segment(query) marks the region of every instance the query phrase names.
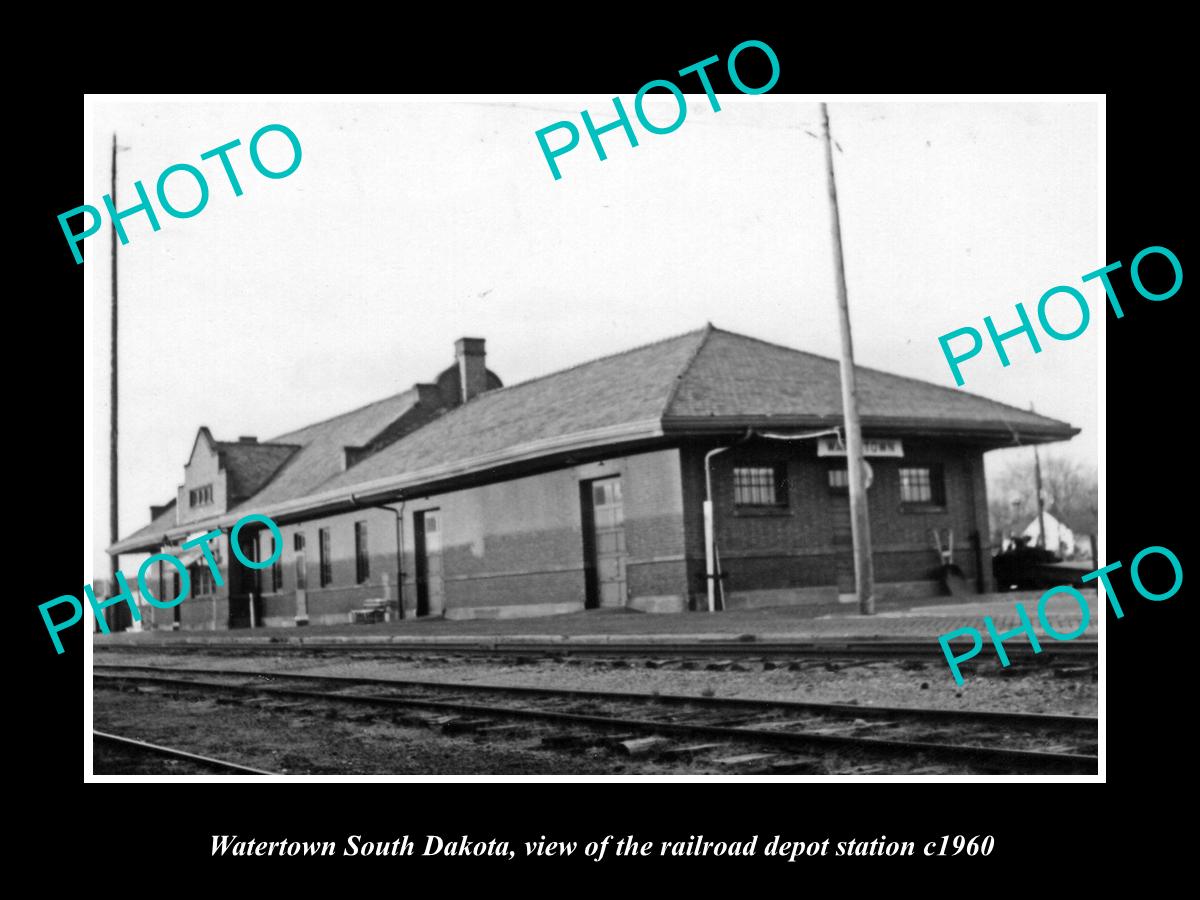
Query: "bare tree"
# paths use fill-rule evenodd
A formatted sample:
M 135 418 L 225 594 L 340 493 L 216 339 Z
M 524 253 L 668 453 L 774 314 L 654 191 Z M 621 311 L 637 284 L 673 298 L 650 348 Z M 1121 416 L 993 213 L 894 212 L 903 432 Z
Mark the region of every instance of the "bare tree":
M 1098 494 L 1096 471 L 1068 457 L 1048 454 L 1042 458 L 1042 477 L 1045 508 L 1078 533 L 1079 538 L 1098 533 Z M 998 546 L 1010 535 L 1024 530 L 1037 512 L 1033 451 L 1029 449 L 1027 456 L 1012 461 L 989 479 L 989 514 L 993 545 Z

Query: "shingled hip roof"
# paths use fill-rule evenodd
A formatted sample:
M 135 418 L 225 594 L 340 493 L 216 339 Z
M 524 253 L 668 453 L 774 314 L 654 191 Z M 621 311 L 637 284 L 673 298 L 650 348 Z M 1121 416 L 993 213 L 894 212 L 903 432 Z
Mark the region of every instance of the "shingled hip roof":
M 301 449 L 257 494 L 241 503 L 238 509 L 244 512 L 257 512 L 258 508 L 307 496 L 344 470 L 344 448 L 359 446 L 374 437 L 390 423 L 413 408 L 419 397 L 414 388 L 346 413 L 275 438 L 272 443 L 300 445 Z
M 841 423 L 843 417 L 839 361 L 710 327 L 663 414 L 664 421 L 680 427 L 707 421 L 721 427 L 734 423 L 752 424 L 758 419 L 770 419 L 773 425 L 791 421 L 797 424 Z M 937 432 L 957 432 L 981 437 L 989 434 L 1002 435 L 1007 443 L 1066 439 L 1079 431 L 1068 424 L 957 389 L 856 365 L 859 411 L 864 428 L 908 427 Z
M 367 485 L 380 479 L 473 461 L 495 463 L 500 455 L 553 444 L 565 445 L 569 437 L 650 435 L 702 426 L 702 430 L 737 428 L 761 420 L 776 424 L 841 423 L 842 410 L 838 361 L 710 327 L 482 395 L 327 483 L 327 489 Z M 1078 432 L 1068 424 L 958 390 L 859 366 L 860 413 L 864 427 L 918 427 L 930 431 L 995 437 L 997 444 L 1065 439 Z
M 290 481 L 288 474 L 307 453 L 302 449 L 261 492 L 211 524 L 230 524 L 246 512 L 287 515 L 358 503 L 358 497 L 404 491 L 556 453 L 661 438 L 669 434 L 701 434 L 764 425 L 776 427 L 842 424 L 838 361 L 714 328 L 708 327 L 477 396 L 343 471 L 315 465 L 307 478 Z M 958 390 L 859 366 L 860 414 L 864 429 L 965 437 L 994 446 L 1067 439 L 1079 431 L 1066 423 Z M 362 440 L 331 422 L 323 423 L 321 435 L 306 441 L 304 429 L 278 438 L 279 442 L 316 444 L 339 448 Z

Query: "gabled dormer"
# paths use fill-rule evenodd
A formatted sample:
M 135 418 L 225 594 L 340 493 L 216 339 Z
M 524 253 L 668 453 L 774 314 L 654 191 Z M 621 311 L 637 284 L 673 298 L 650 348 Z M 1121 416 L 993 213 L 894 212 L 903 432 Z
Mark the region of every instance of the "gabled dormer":
M 207 426 L 201 426 L 194 441 L 190 456 L 184 468 L 184 482 L 178 489 L 176 507 L 179 524 L 205 519 L 214 515 L 223 514 L 227 509 L 227 474 L 221 469 L 218 445 Z
M 241 437 L 236 441 L 216 441 L 206 426 L 200 426 L 184 474 L 184 483 L 179 487 L 177 497 L 178 523 L 184 524 L 222 514 L 256 494 L 291 457 L 299 449 L 299 445 L 279 443 L 259 443 L 255 437 Z

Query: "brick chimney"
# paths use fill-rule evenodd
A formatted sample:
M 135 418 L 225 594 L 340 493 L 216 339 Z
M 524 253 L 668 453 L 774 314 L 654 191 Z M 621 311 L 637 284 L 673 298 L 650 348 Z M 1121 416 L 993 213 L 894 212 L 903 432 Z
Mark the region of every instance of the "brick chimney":
M 253 444 L 258 442 L 257 436 L 239 436 L 238 441 L 240 443 L 249 443 Z
M 487 376 L 485 364 L 485 339 L 464 337 L 455 342 L 456 357 L 458 365 L 462 394 L 461 398 L 464 403 L 487 391 Z

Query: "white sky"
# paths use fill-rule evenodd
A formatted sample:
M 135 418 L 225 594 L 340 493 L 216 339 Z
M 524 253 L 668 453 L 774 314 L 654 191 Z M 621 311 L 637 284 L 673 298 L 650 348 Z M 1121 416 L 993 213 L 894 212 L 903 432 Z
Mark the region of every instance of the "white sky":
M 839 349 L 823 150 L 818 105 L 770 95 L 720 96 L 722 111 L 713 113 L 704 95 L 688 95 L 688 119 L 672 135 L 650 135 L 634 121 L 640 144 L 632 149 L 620 129 L 602 136 L 609 160 L 598 162 L 577 112 L 587 107 L 598 125 L 611 120 L 611 99 L 599 97 L 508 103 L 96 102 L 93 113 L 95 207 L 107 190 L 112 132 L 120 142 L 118 208 L 134 205 L 134 178 L 152 195 L 160 171 L 185 161 L 205 171 L 211 191 L 208 207 L 191 219 L 170 219 L 154 201 L 163 228 L 155 234 L 142 214 L 124 220 L 132 242 L 120 249 L 120 524 L 122 536 L 147 523 L 148 507 L 172 498 L 197 430 L 207 424 L 219 440 L 253 434 L 264 440 L 429 380 L 453 361 L 453 342 L 462 335 L 487 338 L 488 366 L 510 384 L 713 322 L 720 327 L 834 357 Z M 1042 336 L 1043 352 L 1035 356 L 1024 338 L 1006 343 L 1013 365 L 1003 369 L 990 349 L 964 365 L 967 390 L 1066 420 L 1084 431 L 1057 451 L 1094 466 L 1097 456 L 1097 321 L 1103 314 L 1103 289 L 1079 278 L 1109 261 L 1099 256 L 1096 104 L 834 104 L 830 106 L 846 263 L 857 362 L 954 387 L 937 336 L 992 315 L 1001 329 L 1015 327 L 1018 300 L 1036 322 L 1037 298 L 1058 283 L 1080 288 L 1092 304 L 1092 324 L 1082 337 L 1062 344 Z M 97 576 L 107 535 L 109 226 L 85 242 L 95 319 L 94 512 Z M 267 180 L 249 163 L 248 139 L 267 123 L 285 123 L 301 140 L 304 161 L 287 179 Z M 569 118 L 583 131 L 579 147 L 558 159 L 564 178 L 554 181 L 537 145 L 536 130 Z M 200 162 L 199 154 L 235 138 L 243 144 L 230 154 L 245 193 L 235 199 L 217 160 Z M 275 133 L 261 144 L 266 164 L 279 170 L 291 159 L 285 138 Z M 180 209 L 195 203 L 187 175 L 174 175 L 168 193 Z M 646 106 L 652 122 L 671 122 L 675 108 L 671 99 Z M 1062 300 L 1050 321 L 1069 332 L 1078 315 Z

